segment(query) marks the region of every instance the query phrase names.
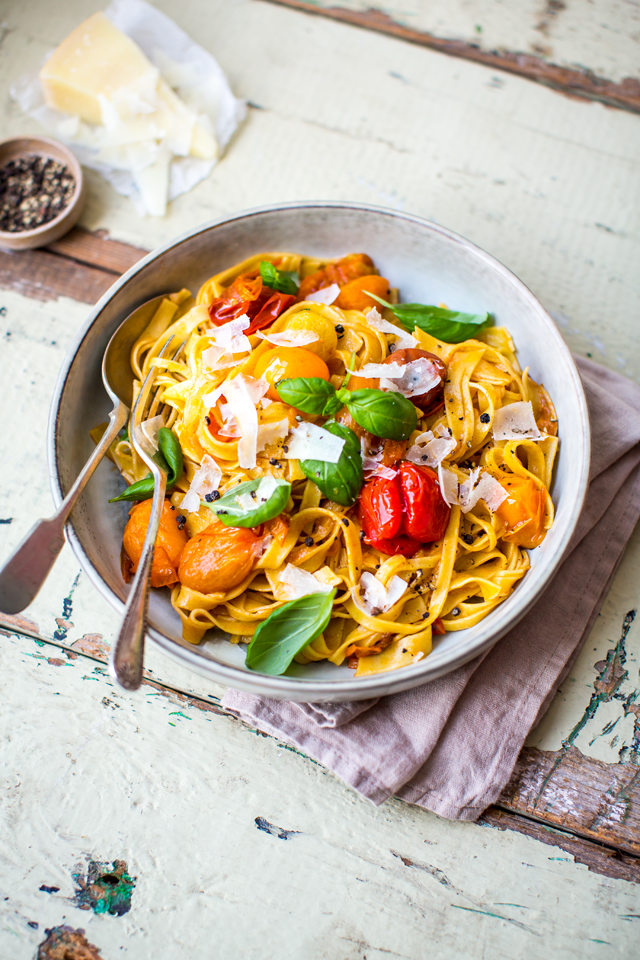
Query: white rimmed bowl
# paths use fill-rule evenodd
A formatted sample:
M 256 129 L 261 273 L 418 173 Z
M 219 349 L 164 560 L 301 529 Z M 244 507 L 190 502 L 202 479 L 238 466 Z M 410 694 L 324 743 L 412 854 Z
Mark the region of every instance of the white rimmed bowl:
M 186 666 L 223 684 L 264 696 L 299 701 L 340 701 L 380 696 L 412 688 L 450 672 L 486 650 L 517 623 L 541 595 L 557 569 L 577 523 L 587 487 L 589 464 L 589 425 L 585 399 L 577 369 L 555 323 L 530 291 L 506 267 L 465 239 L 424 219 L 381 208 L 349 203 L 306 202 L 252 210 L 196 228 L 147 256 L 119 279 L 97 304 L 69 351 L 59 375 L 50 412 L 48 444 L 52 492 L 58 506 L 94 447 L 88 430 L 107 418 L 109 403 L 101 382 L 100 366 L 105 346 L 118 324 L 140 304 L 161 293 L 187 287 L 195 291 L 210 276 L 262 250 L 287 250 L 331 258 L 351 252 L 367 252 L 406 302 L 444 302 L 465 312 L 488 311 L 513 334 L 522 366 L 528 366 L 535 381 L 544 381 L 557 409 L 561 442 L 553 491 L 557 518 L 542 545 L 530 553 L 531 568 L 512 595 L 475 627 L 440 637 L 431 655 L 417 664 L 394 671 L 355 680 L 351 669 L 324 662 L 292 666 L 289 676 L 267 677 L 244 669 L 244 647 L 216 637 L 193 647 L 181 639 L 180 622 L 169 601 L 169 591 L 152 591 L 149 612 L 149 635 L 160 648 Z M 75 508 L 67 532 L 72 548 L 93 584 L 121 612 L 129 589 L 120 574 L 120 548 L 129 506 L 107 502 L 122 486 L 116 467 L 104 460 Z

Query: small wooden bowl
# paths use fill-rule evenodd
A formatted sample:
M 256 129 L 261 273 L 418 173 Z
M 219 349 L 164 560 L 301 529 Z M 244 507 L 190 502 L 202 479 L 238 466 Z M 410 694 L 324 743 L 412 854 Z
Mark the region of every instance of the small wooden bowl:
M 10 160 L 32 155 L 44 156 L 64 164 L 73 174 L 75 181 L 75 189 L 71 200 L 58 216 L 48 222 L 33 229 L 16 232 L 0 231 L 0 247 L 9 250 L 21 250 L 37 248 L 49 244 L 68 232 L 77 222 L 83 209 L 85 198 L 85 185 L 81 166 L 73 153 L 60 143 L 52 139 L 41 137 L 19 137 L 0 141 L 0 166 Z

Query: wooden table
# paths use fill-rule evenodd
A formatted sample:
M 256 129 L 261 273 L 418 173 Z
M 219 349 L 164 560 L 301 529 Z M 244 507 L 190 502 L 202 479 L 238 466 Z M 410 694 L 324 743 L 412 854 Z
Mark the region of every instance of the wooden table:
M 118 618 L 91 586 L 67 547 L 37 601 L 20 617 L 2 619 L 0 710 L 3 716 L 1 857 L 3 886 L 0 956 L 12 960 L 55 957 L 208 958 L 422 958 L 433 950 L 444 958 L 593 958 L 636 955 L 640 921 L 640 699 L 638 673 L 640 618 L 635 620 L 640 544 L 636 531 L 590 638 L 540 726 L 534 731 L 501 801 L 476 824 L 451 823 L 393 799 L 376 809 L 308 758 L 220 713 L 220 690 L 150 650 L 145 686 L 134 696 L 114 688 L 104 664 Z M 81 228 L 45 251 L 0 255 L 3 423 L 0 525 L 3 556 L 51 506 L 45 454 L 46 409 L 68 343 L 92 304 L 144 251 L 201 222 L 243 208 L 277 201 L 324 198 L 373 202 L 427 216 L 467 236 L 510 266 L 553 312 L 573 350 L 640 379 L 637 192 L 640 150 L 637 5 L 603 0 L 513 4 L 388 2 L 288 3 L 188 0 L 181 4 L 157 3 L 218 58 L 237 93 L 250 101 L 249 117 L 209 179 L 172 204 L 166 219 L 142 218 L 96 174 L 88 172 L 89 198 Z M 38 130 L 9 99 L 8 85 L 96 8 L 95 0 L 4 4 L 0 84 L 6 136 Z M 51 946 L 60 935 L 75 943 L 63 955 Z

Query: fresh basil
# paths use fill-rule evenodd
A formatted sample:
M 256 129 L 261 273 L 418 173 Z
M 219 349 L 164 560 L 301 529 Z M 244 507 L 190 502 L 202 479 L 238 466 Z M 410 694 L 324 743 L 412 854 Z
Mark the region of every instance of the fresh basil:
M 269 478 L 277 485 L 267 497 L 260 496 L 260 486 L 266 478 L 262 477 L 236 485 L 217 501 L 207 504 L 211 510 L 221 522 L 230 527 L 256 527 L 282 513 L 289 499 L 291 492 L 291 484 L 283 479 Z M 255 505 L 251 510 L 238 503 L 238 497 L 244 494 L 251 497 Z
M 298 285 L 294 282 L 292 273 L 278 271 L 276 267 L 269 261 L 261 261 L 260 266 L 260 275 L 264 284 L 278 292 L 295 296 L 298 292 Z
M 328 593 L 315 593 L 286 603 L 273 612 L 268 618 L 259 625 L 247 648 L 245 664 L 250 669 L 267 675 L 278 676 L 284 673 L 290 665 L 295 656 L 320 635 L 329 623 L 336 591 L 334 588 Z
M 336 390 L 331 384 L 321 378 L 313 377 L 309 378 L 294 378 L 281 380 L 276 385 L 276 389 L 282 400 L 294 407 L 308 414 L 319 416 L 330 416 L 337 412 L 343 404 L 336 396 Z
M 397 440 L 406 440 L 417 427 L 417 414 L 414 405 L 399 392 L 365 388 L 354 391 L 346 403 L 347 409 L 357 424 L 369 432 L 379 437 Z
M 300 466 L 306 477 L 314 481 L 326 498 L 346 507 L 353 505 L 364 483 L 363 466 L 359 440 L 352 430 L 334 421 L 327 421 L 322 428 L 346 441 L 337 464 L 318 460 L 300 460 Z
M 369 295 L 391 311 L 407 330 L 413 331 L 416 326 L 443 342 L 452 343 L 458 343 L 475 336 L 480 329 L 490 324 L 491 318 L 488 313 L 478 314 L 463 313 L 429 305 L 415 304 L 390 304 L 373 294 Z
M 158 465 L 167 475 L 167 489 L 173 487 L 181 477 L 183 472 L 183 453 L 178 439 L 171 429 L 163 427 L 157 431 L 158 449 L 153 458 Z M 153 496 L 154 484 L 153 474 L 148 473 L 146 477 L 129 486 L 118 497 L 112 498 L 107 502 L 134 501 L 140 501 L 148 499 Z

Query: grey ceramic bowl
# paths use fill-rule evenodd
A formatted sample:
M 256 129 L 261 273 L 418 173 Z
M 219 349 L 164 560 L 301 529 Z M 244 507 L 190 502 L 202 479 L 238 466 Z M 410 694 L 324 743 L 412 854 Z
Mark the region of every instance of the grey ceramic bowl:
M 149 634 L 153 641 L 180 663 L 223 684 L 270 697 L 302 701 L 338 701 L 375 697 L 411 688 L 450 672 L 489 648 L 527 613 L 554 575 L 576 525 L 586 490 L 589 462 L 589 429 L 586 403 L 575 364 L 552 319 L 529 290 L 504 266 L 465 239 L 421 218 L 374 207 L 345 203 L 309 202 L 257 209 L 196 228 L 147 256 L 118 280 L 97 304 L 70 349 L 59 376 L 51 407 L 48 442 L 53 496 L 58 505 L 92 450 L 89 429 L 107 418 L 109 406 L 101 381 L 100 364 L 108 339 L 119 323 L 137 306 L 156 295 L 184 287 L 196 290 L 206 278 L 261 250 L 288 250 L 332 258 L 354 251 L 365 251 L 400 291 L 403 301 L 445 302 L 463 311 L 491 311 L 498 324 L 508 326 L 515 340 L 522 366 L 528 365 L 535 380 L 544 382 L 557 408 L 561 443 L 553 494 L 557 509 L 556 520 L 542 545 L 531 553 L 531 569 L 509 598 L 476 627 L 440 637 L 431 655 L 416 664 L 399 670 L 356 680 L 351 670 L 325 662 L 293 667 L 289 676 L 273 678 L 244 669 L 244 648 L 215 637 L 195 646 L 182 642 L 179 619 L 170 605 L 168 591 L 152 591 L 149 613 Z M 67 532 L 73 549 L 88 577 L 116 609 L 122 611 L 128 588 L 121 578 L 119 556 L 128 506 L 106 503 L 121 487 L 115 467 L 105 459 L 75 509 Z

